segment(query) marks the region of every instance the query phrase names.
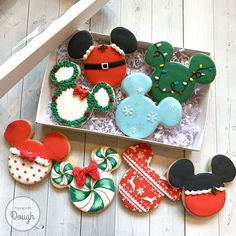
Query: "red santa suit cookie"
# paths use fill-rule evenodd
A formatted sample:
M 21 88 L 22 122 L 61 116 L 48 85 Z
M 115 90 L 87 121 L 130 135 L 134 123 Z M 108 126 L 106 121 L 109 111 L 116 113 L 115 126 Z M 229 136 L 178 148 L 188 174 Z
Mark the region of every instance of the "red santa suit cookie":
M 137 48 L 137 41 L 135 37 L 132 32 L 125 28 L 121 27 L 117 27 L 112 30 L 110 37 L 111 39 L 111 44 L 102 44 L 97 46 L 93 45 L 93 40 L 91 34 L 87 31 L 81 31 L 77 33 L 73 36 L 69 42 L 68 47 L 68 52 L 71 57 L 75 59 L 83 58 L 84 62 L 84 68 L 85 74 L 88 80 L 94 85 L 100 82 L 104 82 L 108 84 L 113 87 L 119 85 L 126 75 L 126 67 L 125 54 L 134 52 Z
M 29 121 L 25 120 L 16 120 L 9 124 L 6 129 L 4 135 L 6 141 L 11 145 L 9 158 L 8 159 L 8 167 L 11 174 L 14 179 L 23 184 L 34 184 L 39 182 L 47 176 L 51 169 L 52 165 L 52 160 L 60 161 L 67 157 L 69 152 L 69 144 L 67 138 L 61 134 L 56 132 L 51 132 L 44 138 L 44 142 L 42 143 L 38 141 L 30 139 L 33 132 L 32 127 Z
M 194 174 L 194 167 L 191 161 L 187 159 L 182 159 L 175 162 L 171 165 L 167 173 L 169 183 L 175 187 L 183 187 L 182 200 L 184 205 L 188 212 L 195 216 L 202 217 L 208 217 L 213 215 L 220 211 L 223 207 L 225 203 L 226 196 L 226 192 L 224 183 L 227 182 L 232 181 L 235 177 L 236 172 L 235 167 L 231 160 L 227 157 L 223 155 L 216 155 L 211 161 L 210 165 L 211 173 L 206 173 Z
M 153 168 L 150 167 L 150 162 L 153 156 L 153 153 L 151 148 L 145 144 L 140 144 L 133 146 L 131 146 L 124 151 L 123 154 L 124 161 L 126 161 L 130 167 L 130 168 L 123 177 L 120 182 L 119 187 L 119 191 L 120 197 L 124 205 L 129 209 L 133 211 L 140 212 L 147 212 L 158 206 L 163 197 L 166 195 L 170 200 L 175 201 L 181 199 L 181 189 L 171 187 L 167 181 L 165 176 L 160 177 Z

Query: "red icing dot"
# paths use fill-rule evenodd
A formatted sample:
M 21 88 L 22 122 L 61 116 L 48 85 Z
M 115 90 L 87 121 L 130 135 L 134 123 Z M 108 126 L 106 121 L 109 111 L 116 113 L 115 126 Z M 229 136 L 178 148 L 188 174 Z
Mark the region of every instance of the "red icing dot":
M 17 160 L 14 160 L 14 163 L 17 163 Z
M 35 174 L 31 175 L 34 177 L 35 177 Z
M 25 166 L 25 163 L 22 163 L 22 166 Z
M 29 182 L 29 178 L 26 178 L 26 181 Z
M 21 179 L 21 176 L 19 174 L 18 178 Z
M 38 169 L 38 172 L 41 172 L 41 169 Z
M 39 178 L 42 179 L 42 177 Z
M 33 166 L 29 167 L 32 169 L 33 169 Z
M 16 170 L 18 171 L 19 169 L 17 166 Z
M 25 175 L 27 172 L 28 171 L 24 171 Z
M 14 176 L 14 173 L 11 173 L 12 176 Z
M 49 172 L 45 171 L 45 175 Z
M 9 166 L 10 170 L 12 167 L 10 164 Z

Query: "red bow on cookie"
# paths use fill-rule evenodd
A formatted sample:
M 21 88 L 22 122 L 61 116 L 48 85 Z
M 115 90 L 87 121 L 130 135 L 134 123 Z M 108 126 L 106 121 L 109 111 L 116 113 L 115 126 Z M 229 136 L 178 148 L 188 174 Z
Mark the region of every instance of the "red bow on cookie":
M 86 96 L 87 98 L 87 96 L 89 93 L 90 92 L 82 88 L 81 87 L 79 84 L 76 84 L 76 88 L 75 86 L 73 93 L 75 95 L 79 95 L 81 100 L 83 100 Z
M 86 175 L 89 175 L 92 179 L 96 180 L 96 181 L 100 179 L 100 175 L 98 171 L 98 167 L 96 161 L 91 161 L 91 164 L 90 162 L 89 166 L 83 168 L 77 167 L 75 167 L 72 172 L 74 177 L 75 177 L 76 182 L 78 187 L 83 187 L 85 184 L 86 179 Z

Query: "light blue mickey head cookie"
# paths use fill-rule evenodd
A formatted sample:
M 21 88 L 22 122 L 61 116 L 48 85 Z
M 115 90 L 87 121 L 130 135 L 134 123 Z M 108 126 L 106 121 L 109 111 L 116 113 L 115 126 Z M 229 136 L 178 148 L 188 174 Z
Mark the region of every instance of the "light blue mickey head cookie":
M 180 103 L 175 98 L 169 97 L 166 98 L 161 101 L 158 106 L 149 98 L 144 95 L 149 92 L 152 86 L 152 81 L 149 77 L 144 74 L 140 73 L 133 73 L 124 79 L 121 85 L 124 91 L 127 93 L 128 97 L 126 98 L 118 105 L 115 116 L 116 122 L 117 125 L 122 132 L 128 136 L 138 138 L 144 138 L 152 134 L 155 130 L 159 124 L 160 124 L 167 128 L 172 128 L 176 126 L 180 121 L 182 117 L 182 107 Z

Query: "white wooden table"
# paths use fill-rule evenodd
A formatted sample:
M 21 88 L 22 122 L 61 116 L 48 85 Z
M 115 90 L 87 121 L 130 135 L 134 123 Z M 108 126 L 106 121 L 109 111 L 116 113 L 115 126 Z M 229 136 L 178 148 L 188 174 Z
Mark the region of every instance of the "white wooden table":
M 164 199 L 159 206 L 149 214 L 140 215 L 130 212 L 124 208 L 118 196 L 104 212 L 95 215 L 82 213 L 71 205 L 67 191 L 58 191 L 52 187 L 48 178 L 44 181 L 34 186 L 24 186 L 17 183 L 11 178 L 7 168 L 7 158 L 10 148 L 4 143 L 3 136 L 4 129 L 10 121 L 21 118 L 27 119 L 34 122 L 35 118 L 41 83 L 47 60 L 46 58 L 0 100 L 0 235 L 97 235 L 103 236 L 108 235 L 126 236 L 131 235 L 169 235 L 188 236 L 203 235 L 201 236 L 216 235 L 226 236 L 235 235 L 236 225 L 236 181 L 228 185 L 227 194 L 227 199 L 224 209 L 217 215 L 209 219 L 194 218 L 184 211 L 181 201 L 177 204 Z M 151 165 L 160 173 L 166 169 L 170 163 L 178 158 L 190 158 L 194 163 L 197 172 L 207 171 L 207 165 L 208 159 L 217 153 L 226 154 L 236 163 L 236 43 L 236 0 L 111 0 L 107 5 L 85 24 L 84 28 L 103 33 L 109 33 L 112 28 L 118 25 L 126 26 L 133 31 L 139 40 L 150 41 L 166 40 L 177 46 L 197 49 L 205 51 L 210 51 L 217 65 L 217 78 L 212 90 L 207 127 L 201 152 L 188 152 L 155 146 L 151 146 L 156 154 Z M 62 14 L 76 1 L 70 0 L 0 0 L 0 65 L 12 54 L 13 47 L 23 38 L 40 24 L 48 25 Z M 5 219 L 5 209 L 9 201 L 18 196 L 28 196 L 32 198 L 40 205 L 41 215 L 38 225 L 29 232 L 19 232 L 10 228 Z M 90 153 L 93 148 L 104 144 L 113 146 L 120 152 L 132 143 L 112 138 L 63 131 L 70 139 L 72 149 L 71 153 L 78 161 L 80 165 L 87 164 L 90 159 Z M 36 133 L 35 138 L 40 139 L 51 129 L 34 124 Z M 124 162 L 115 175 L 117 184 L 128 167 Z

